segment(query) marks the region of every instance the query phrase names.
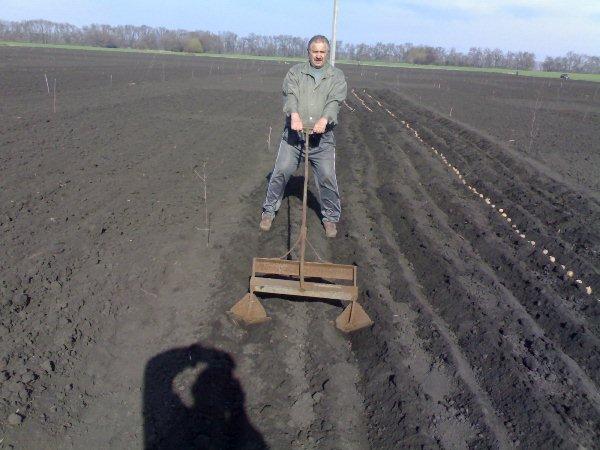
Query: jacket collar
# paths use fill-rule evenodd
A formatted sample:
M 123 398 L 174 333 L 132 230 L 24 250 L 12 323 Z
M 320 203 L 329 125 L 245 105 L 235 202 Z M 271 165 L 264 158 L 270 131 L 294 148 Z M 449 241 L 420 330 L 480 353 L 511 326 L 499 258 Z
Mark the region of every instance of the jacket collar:
M 324 77 L 328 77 L 333 75 L 333 66 L 328 62 L 327 61 L 323 67 L 324 73 L 323 71 Z M 310 74 L 310 62 L 308 61 L 303 64 L 303 65 L 301 69 L 301 72 L 305 74 Z

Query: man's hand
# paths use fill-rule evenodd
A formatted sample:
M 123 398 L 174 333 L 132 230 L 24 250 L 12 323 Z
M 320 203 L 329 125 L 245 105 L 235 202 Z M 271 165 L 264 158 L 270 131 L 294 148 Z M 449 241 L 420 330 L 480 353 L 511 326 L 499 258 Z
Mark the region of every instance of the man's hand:
M 313 133 L 320 134 L 324 133 L 326 129 L 328 123 L 328 119 L 325 117 L 321 117 L 315 124 L 313 128 Z
M 300 115 L 296 112 L 295 112 L 291 114 L 291 129 L 295 131 L 299 131 L 299 132 L 303 130 L 303 124 Z

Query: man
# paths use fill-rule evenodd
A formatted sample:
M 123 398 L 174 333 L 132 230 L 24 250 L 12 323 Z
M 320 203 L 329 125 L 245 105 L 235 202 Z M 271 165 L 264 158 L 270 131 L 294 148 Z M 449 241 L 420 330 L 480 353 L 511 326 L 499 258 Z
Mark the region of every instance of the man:
M 267 231 L 271 228 L 273 219 L 281 204 L 286 184 L 303 159 L 304 138 L 302 133 L 303 127 L 312 127 L 312 134 L 309 140 L 309 161 L 313 169 L 321 208 L 322 220 L 326 236 L 332 238 L 337 235 L 337 223 L 340 217 L 341 209 L 340 200 L 335 171 L 335 141 L 333 129 L 337 123 L 340 102 L 346 98 L 347 86 L 343 71 L 328 64 L 329 42 L 326 37 L 318 35 L 311 38 L 308 44 L 308 62 L 295 65 L 288 71 L 283 83 L 284 106 L 283 110 L 286 114 L 286 122 L 276 161 L 269 182 L 260 224 L 260 230 Z

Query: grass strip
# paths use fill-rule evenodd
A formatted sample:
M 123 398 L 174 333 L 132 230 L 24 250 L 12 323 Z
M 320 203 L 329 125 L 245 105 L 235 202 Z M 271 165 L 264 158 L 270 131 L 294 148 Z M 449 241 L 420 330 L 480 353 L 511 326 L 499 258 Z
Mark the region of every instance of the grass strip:
M 205 57 L 250 60 L 273 61 L 287 62 L 304 61 L 306 58 L 231 54 L 201 53 L 190 53 L 161 50 L 150 50 L 127 48 L 111 48 L 64 44 L 47 44 L 7 41 L 0 41 L 0 46 L 61 49 L 74 50 L 154 54 L 183 56 L 188 57 Z M 429 65 L 376 61 L 337 60 L 336 63 L 344 65 L 412 69 L 461 71 L 466 72 L 492 73 L 516 76 L 517 71 L 519 76 L 551 78 L 559 78 L 562 72 L 552 72 L 525 70 L 519 70 L 500 68 L 481 68 L 457 66 L 451 66 Z M 600 82 L 600 74 L 569 73 L 570 79 L 585 81 Z

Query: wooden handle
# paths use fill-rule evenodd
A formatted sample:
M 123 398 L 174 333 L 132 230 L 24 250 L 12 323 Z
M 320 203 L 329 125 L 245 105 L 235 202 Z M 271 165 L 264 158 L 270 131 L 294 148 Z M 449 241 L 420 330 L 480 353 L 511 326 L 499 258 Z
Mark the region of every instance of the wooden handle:
M 305 250 L 307 235 L 307 191 L 309 171 L 309 139 L 310 135 L 308 129 L 304 129 L 305 145 L 304 144 L 305 149 L 304 156 L 305 160 L 304 169 L 303 203 L 302 214 L 302 221 L 300 235 L 300 289 L 304 289 L 304 274 Z

